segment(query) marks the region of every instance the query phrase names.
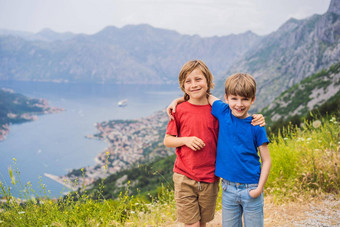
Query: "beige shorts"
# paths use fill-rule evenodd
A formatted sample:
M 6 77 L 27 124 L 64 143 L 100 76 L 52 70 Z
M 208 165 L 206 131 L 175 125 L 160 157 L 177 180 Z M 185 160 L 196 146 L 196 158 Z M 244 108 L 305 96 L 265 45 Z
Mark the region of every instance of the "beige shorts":
M 177 208 L 177 217 L 178 221 L 187 224 L 193 224 L 199 221 L 202 223 L 206 223 L 214 219 L 215 210 L 216 204 L 216 200 L 218 195 L 219 187 L 219 181 L 214 183 L 198 182 L 189 178 L 182 174 L 174 173 L 173 178 L 174 183 L 175 187 L 175 197 Z

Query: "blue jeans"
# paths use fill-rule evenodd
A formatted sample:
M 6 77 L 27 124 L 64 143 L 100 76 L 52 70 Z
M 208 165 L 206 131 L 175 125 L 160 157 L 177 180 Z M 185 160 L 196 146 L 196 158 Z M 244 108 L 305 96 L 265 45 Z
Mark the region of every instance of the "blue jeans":
M 242 216 L 243 214 L 244 226 L 247 227 L 259 227 L 264 226 L 263 207 L 263 192 L 258 198 L 253 198 L 249 195 L 249 191 L 257 188 L 257 184 L 243 184 L 231 182 L 223 179 L 221 185 L 223 190 L 222 199 L 222 226 L 227 227 L 242 227 Z

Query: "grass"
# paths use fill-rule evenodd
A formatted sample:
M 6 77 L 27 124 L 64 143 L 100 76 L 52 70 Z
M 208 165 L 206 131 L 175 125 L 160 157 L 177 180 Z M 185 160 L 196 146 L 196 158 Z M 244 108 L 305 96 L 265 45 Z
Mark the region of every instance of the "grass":
M 340 188 L 339 161 L 340 133 L 339 124 L 335 118 L 325 118 L 304 123 L 300 128 L 289 126 L 276 136 L 272 138 L 272 142 L 269 146 L 272 162 L 272 166 L 269 178 L 266 185 L 266 193 L 273 195 L 279 200 L 288 199 L 293 199 L 298 196 L 302 195 L 311 196 L 316 196 L 321 193 L 338 193 Z
M 12 180 L 10 188 L 0 181 L 0 196 L 4 198 L 0 206 L 0 226 L 166 226 L 175 223 L 176 213 L 173 191 L 159 185 L 157 197 L 148 199 L 134 195 L 128 195 L 129 188 L 116 199 L 105 199 L 98 194 L 98 198 L 92 199 L 85 193 L 74 192 L 62 198 L 56 199 L 49 198 L 47 190 L 42 182 L 38 193 L 33 191 L 29 182 L 23 186 L 20 182 L 20 172 L 16 169 L 9 171 Z M 265 195 L 271 195 L 277 203 L 293 200 L 302 196 L 306 197 L 317 196 L 329 193 L 339 196 L 340 186 L 339 165 L 340 129 L 338 121 L 334 117 L 306 122 L 299 128 L 289 126 L 276 136 L 272 137 L 269 146 L 272 162 L 271 172 L 265 188 Z M 23 190 L 22 199 L 14 198 L 12 194 L 13 190 Z M 217 210 L 221 210 L 221 190 L 217 205 Z

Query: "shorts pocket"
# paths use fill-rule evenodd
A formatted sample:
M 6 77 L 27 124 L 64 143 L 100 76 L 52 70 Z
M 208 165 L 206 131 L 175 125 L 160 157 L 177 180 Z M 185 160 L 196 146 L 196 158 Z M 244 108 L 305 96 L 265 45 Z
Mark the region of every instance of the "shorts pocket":
M 225 180 L 222 179 L 221 183 L 221 187 L 223 191 L 227 191 L 228 185 L 225 181 Z

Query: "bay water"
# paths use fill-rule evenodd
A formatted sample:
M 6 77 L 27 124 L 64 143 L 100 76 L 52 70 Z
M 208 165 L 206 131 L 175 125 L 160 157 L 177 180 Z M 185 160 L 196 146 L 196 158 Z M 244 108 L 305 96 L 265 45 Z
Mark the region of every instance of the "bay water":
M 52 197 L 59 197 L 61 193 L 68 191 L 65 187 L 44 176 L 44 172 L 55 175 L 65 175 L 71 170 L 95 164 L 94 159 L 97 154 L 105 150 L 107 144 L 103 141 L 87 139 L 86 135 L 97 133 L 94 123 L 117 119 L 136 119 L 149 116 L 155 112 L 164 109 L 173 99 L 182 95 L 178 85 L 116 85 L 94 84 L 81 84 L 38 82 L 26 82 L 0 81 L 0 88 L 8 88 L 29 97 L 47 99 L 50 106 L 64 108 L 64 112 L 42 115 L 38 115 L 38 120 L 10 126 L 10 131 L 5 140 L 0 142 L 0 180 L 6 186 L 12 186 L 8 172 L 8 168 L 17 169 L 20 173 L 20 180 L 24 186 L 28 182 L 32 183 L 32 188 L 37 192 L 44 190 L 40 186 L 44 184 Z M 117 102 L 127 98 L 128 104 L 124 107 L 118 107 Z M 17 161 L 14 165 L 13 157 Z M 19 193 L 15 192 L 15 197 Z

